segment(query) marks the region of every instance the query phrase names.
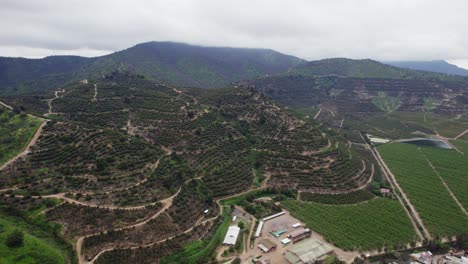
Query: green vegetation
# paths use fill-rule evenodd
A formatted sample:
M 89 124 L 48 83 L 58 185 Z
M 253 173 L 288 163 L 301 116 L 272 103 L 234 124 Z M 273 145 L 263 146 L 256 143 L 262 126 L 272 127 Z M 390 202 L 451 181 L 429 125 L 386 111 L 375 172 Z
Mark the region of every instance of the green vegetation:
M 36 131 L 41 123 L 42 122 L 38 119 L 30 117 L 23 113 L 18 113 L 0 108 L 0 165 L 4 164 L 7 161 L 15 156 L 23 150 L 30 141 Z
M 367 59 L 361 60 L 356 60 L 344 58 L 333 58 L 331 59 L 327 59 L 309 62 L 294 68 L 286 73 L 289 75 L 317 76 L 318 75 L 337 75 L 349 77 L 368 78 L 378 78 L 401 79 L 426 79 L 455 80 L 459 80 L 464 77 L 430 72 L 413 70 L 400 68 L 388 65 L 375 61 Z
M 324 236 L 326 240 L 345 250 L 365 250 L 400 247 L 416 239 L 415 231 L 408 217 L 401 206 L 398 201 L 384 198 L 376 198 L 367 202 L 351 205 L 326 205 L 313 202 L 301 202 L 294 200 L 287 200 L 282 202 L 283 206 L 290 211 L 292 215 L 305 222 L 304 223 L 315 231 Z
M 82 79 L 98 78 L 117 69 L 130 71 L 174 85 L 183 86 L 210 88 L 226 86 L 232 82 L 268 74 L 273 74 L 283 72 L 304 61 L 298 58 L 280 53 L 272 50 L 260 49 L 227 48 L 215 47 L 204 47 L 172 42 L 150 42 L 137 45 L 128 49 L 104 56 L 91 58 L 87 58 L 75 56 L 55 56 L 42 59 L 0 58 L 0 64 L 4 73 L 0 79 L 0 94 L 12 94 L 36 92 L 43 92 L 44 87 L 60 87 L 72 81 L 78 81 Z
M 399 96 L 397 97 L 388 96 L 385 92 L 378 92 L 378 94 L 376 97 L 372 98 L 372 103 L 376 106 L 381 110 L 385 112 L 393 112 L 397 110 L 401 105 L 401 100 Z
M 194 241 L 184 246 L 183 250 L 177 253 L 163 258 L 160 263 L 162 264 L 177 263 L 205 263 L 212 258 L 214 253 L 217 246 L 221 245 L 224 238 L 231 223 L 231 209 L 228 207 L 224 207 L 222 217 L 222 223 L 217 227 L 212 235 L 201 241 Z M 185 262 L 181 262 L 182 259 Z
M 424 98 L 424 110 L 426 111 L 430 111 L 436 108 L 437 104 L 437 101 L 433 98 Z
M 467 175 L 468 167 L 468 157 L 461 154 L 456 151 L 443 149 L 425 147 L 420 149 L 422 152 L 432 164 L 448 186 L 466 210 L 468 210 L 468 179 Z
M 423 153 L 427 153 L 440 169 L 444 178 L 453 185 L 458 183 L 466 187 L 466 180 L 461 181 L 458 169 L 450 169 L 453 163 L 442 164 L 435 159 L 440 158 L 441 152 L 430 149 L 421 148 L 421 150 L 416 146 L 408 144 L 395 143 L 379 146 L 378 149 L 399 183 L 418 212 L 424 224 L 433 235 L 442 236 L 452 236 L 468 231 L 468 218 L 459 207 L 444 186 L 441 180 L 430 166 Z M 457 163 L 461 170 L 465 168 L 467 163 Z M 458 173 L 451 176 L 445 175 L 447 172 L 454 173 Z M 461 162 L 463 159 L 455 159 Z
M 367 201 L 376 197 L 376 196 L 366 190 L 357 191 L 345 194 L 322 194 L 302 192 L 300 195 L 301 201 L 311 201 L 324 204 L 352 204 Z
M 53 239 L 51 235 L 26 223 L 19 218 L 0 213 L 0 225 L 2 228 L 3 232 L 0 232 L 0 263 L 9 264 L 22 264 L 45 263 L 55 264 L 67 263 L 65 254 L 62 249 Z M 21 239 L 19 233 L 23 234 L 23 238 Z M 6 245 L 9 243 L 14 243 L 14 245 Z

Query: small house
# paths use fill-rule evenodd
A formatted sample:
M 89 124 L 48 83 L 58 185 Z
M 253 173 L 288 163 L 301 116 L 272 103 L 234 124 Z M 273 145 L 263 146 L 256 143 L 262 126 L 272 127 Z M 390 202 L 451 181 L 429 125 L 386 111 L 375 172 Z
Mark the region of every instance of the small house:
M 265 253 L 267 253 L 276 250 L 277 247 L 275 243 L 267 239 L 262 239 L 258 245 L 258 247 Z

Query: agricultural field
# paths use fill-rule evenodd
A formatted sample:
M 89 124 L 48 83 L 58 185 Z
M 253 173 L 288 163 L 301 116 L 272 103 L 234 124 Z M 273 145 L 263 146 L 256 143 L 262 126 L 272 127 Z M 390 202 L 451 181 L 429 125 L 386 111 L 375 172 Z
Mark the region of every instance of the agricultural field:
M 453 155 L 449 152 L 444 152 L 427 148 L 419 148 L 413 145 L 400 143 L 394 143 L 383 145 L 378 147 L 379 151 L 400 185 L 419 214 L 423 223 L 432 235 L 441 237 L 452 236 L 468 231 L 468 217 L 457 204 L 445 187 L 439 177 L 425 158 L 425 154 L 431 158 L 435 165 L 439 167 L 441 176 L 446 179 L 449 186 L 456 184 L 465 185 L 467 181 L 462 179 L 459 169 L 453 169 L 454 163 L 443 163 L 441 155 Z M 466 163 L 458 163 L 460 170 L 466 166 Z M 452 192 L 460 194 L 461 189 L 454 188 Z M 462 162 L 463 158 L 459 157 L 452 162 Z M 459 198 L 464 201 L 463 195 Z
M 387 198 L 377 198 L 365 202 L 352 205 L 327 205 L 314 202 L 302 202 L 294 200 L 286 200 L 281 203 L 295 217 L 301 220 L 314 231 L 324 236 L 326 240 L 343 249 L 348 250 L 361 250 L 363 251 L 376 249 L 381 251 L 384 247 L 393 249 L 400 247 L 416 240 L 417 237 L 410 220 L 398 201 Z
M 454 194 L 467 211 L 468 209 L 468 177 L 467 173 L 468 169 L 468 157 L 456 151 L 452 150 L 439 149 L 435 148 L 423 147 L 421 151 L 433 165 L 435 169 L 443 179 Z
M 29 116 L 23 113 L 17 113 L 0 107 L 0 166 L 12 158 L 23 150 L 29 142 L 40 125 L 42 120 L 40 120 Z
M 96 258 L 96 263 L 114 263 L 122 260 L 139 263 L 159 261 L 170 263 L 175 258 L 188 259 L 189 263 L 210 259 L 224 232 L 216 229 L 223 222 L 217 201 L 246 191 L 264 189 L 282 198 L 295 196 L 297 190 L 325 193 L 336 192 L 341 193 L 367 185 L 373 172 L 371 161 L 363 153 L 333 134 L 326 133 L 312 121 L 300 118 L 292 112 L 283 110 L 254 90 L 246 88 L 217 89 L 175 88 L 148 80 L 141 76 L 123 72 L 115 72 L 100 79 L 66 85 L 51 103 L 54 118 L 45 125 L 38 140 L 25 158 L 17 161 L 0 172 L 0 188 L 14 188 L 8 192 L 8 197 L 61 197 L 67 201 L 47 211 L 42 217 L 54 225 L 62 227 L 60 236 L 68 241 L 81 241 L 81 258 L 88 260 Z M 252 213 L 259 217 L 280 210 L 270 202 L 258 204 L 247 201 Z M 25 109 L 38 109 L 29 99 L 15 101 L 24 105 Z M 176 252 L 183 252 L 173 258 L 165 257 Z
M 468 141 L 460 140 L 451 140 L 450 142 L 462 152 L 463 152 L 465 157 L 468 157 Z

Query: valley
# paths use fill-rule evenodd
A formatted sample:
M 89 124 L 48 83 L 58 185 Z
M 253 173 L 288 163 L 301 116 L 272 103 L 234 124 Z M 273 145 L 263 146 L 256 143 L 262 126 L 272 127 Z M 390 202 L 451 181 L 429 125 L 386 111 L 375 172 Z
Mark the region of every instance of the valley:
M 239 257 L 248 264 L 260 253 L 265 258 L 274 255 L 273 263 L 286 263 L 287 253 L 294 250 L 296 243 L 281 243 L 295 231 L 284 223 L 295 220 L 313 233 L 303 244 L 320 242 L 332 247 L 336 257 L 347 262 L 432 246 L 438 243 L 453 243 L 468 232 L 468 180 L 466 176 L 468 113 L 468 82 L 464 77 L 396 68 L 369 60 L 333 59 L 311 62 L 265 50 L 229 50 L 236 59 L 254 56 L 263 70 L 230 72 L 234 59 L 225 59 L 213 78 L 212 61 L 228 51 L 164 43 L 146 43 L 112 55 L 128 62 L 147 61 L 146 67 L 132 63 L 120 68 L 102 58 L 79 59 L 66 74 L 62 72 L 46 82 L 47 89 L 36 86 L 52 73 L 30 77 L 36 84 L 23 91 L 16 91 L 10 86 L 1 91 L 2 152 L 0 174 L 0 207 L 9 233 L 13 217 L 25 223 L 26 248 L 20 257 L 28 258 L 31 254 L 28 241 L 36 241 L 46 257 L 53 256 L 57 263 L 227 263 Z M 177 60 L 186 62 L 163 73 L 151 68 L 162 59 L 145 56 L 146 52 L 173 50 L 187 52 Z M 440 140 L 447 145 L 446 149 L 410 144 L 404 140 L 414 138 Z M 288 220 L 271 221 L 260 235 L 254 234 L 266 217 L 286 211 Z M 226 245 L 224 239 L 230 226 L 242 227 L 241 235 L 233 245 Z M 269 254 L 256 248 L 266 239 L 275 241 L 281 254 Z M 259 63 L 257 56 L 279 56 L 274 64 Z M 191 63 L 201 60 L 207 64 L 206 68 Z M 41 236 L 28 232 L 33 226 Z M 332 257 L 319 256 L 321 262 Z M 369 134 L 382 142 L 371 141 Z

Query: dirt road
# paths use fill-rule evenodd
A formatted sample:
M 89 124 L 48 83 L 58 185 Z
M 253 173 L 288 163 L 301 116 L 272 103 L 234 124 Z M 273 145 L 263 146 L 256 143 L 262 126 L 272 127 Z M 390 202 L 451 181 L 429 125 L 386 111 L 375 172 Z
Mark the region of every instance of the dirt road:
M 442 182 L 446 189 L 455 201 L 460 208 L 465 214 L 466 215 L 468 215 L 467 211 L 454 194 L 441 176 L 437 170 L 433 165 L 431 161 L 427 158 L 427 156 L 423 154 L 424 157 L 432 169 L 438 176 L 441 181 Z
M 5 163 L 0 167 L 0 171 L 7 167 L 7 166 L 11 164 L 20 158 L 24 157 L 25 156 L 29 153 L 30 148 L 35 144 L 39 137 L 41 133 L 43 128 L 48 121 L 49 120 L 44 120 L 40 125 L 33 136 L 31 140 L 25 147 L 21 152 L 11 159 Z
M 418 213 L 410 201 L 406 194 L 400 186 L 396 179 L 395 175 L 393 174 L 385 162 L 376 148 L 373 149 L 371 148 L 374 156 L 378 162 L 383 172 L 386 177 L 392 188 L 400 193 L 401 197 L 397 194 L 396 196 L 400 202 L 407 213 L 409 217 L 412 222 L 416 232 L 422 241 L 424 239 L 418 227 L 418 226 L 422 228 L 425 236 L 428 240 L 432 240 L 432 237 L 427 229 L 424 225 Z M 407 204 L 408 208 L 405 206 Z
M 468 133 L 468 129 L 467 129 L 461 133 L 454 138 L 455 139 L 457 139 L 461 137 L 467 133 Z

